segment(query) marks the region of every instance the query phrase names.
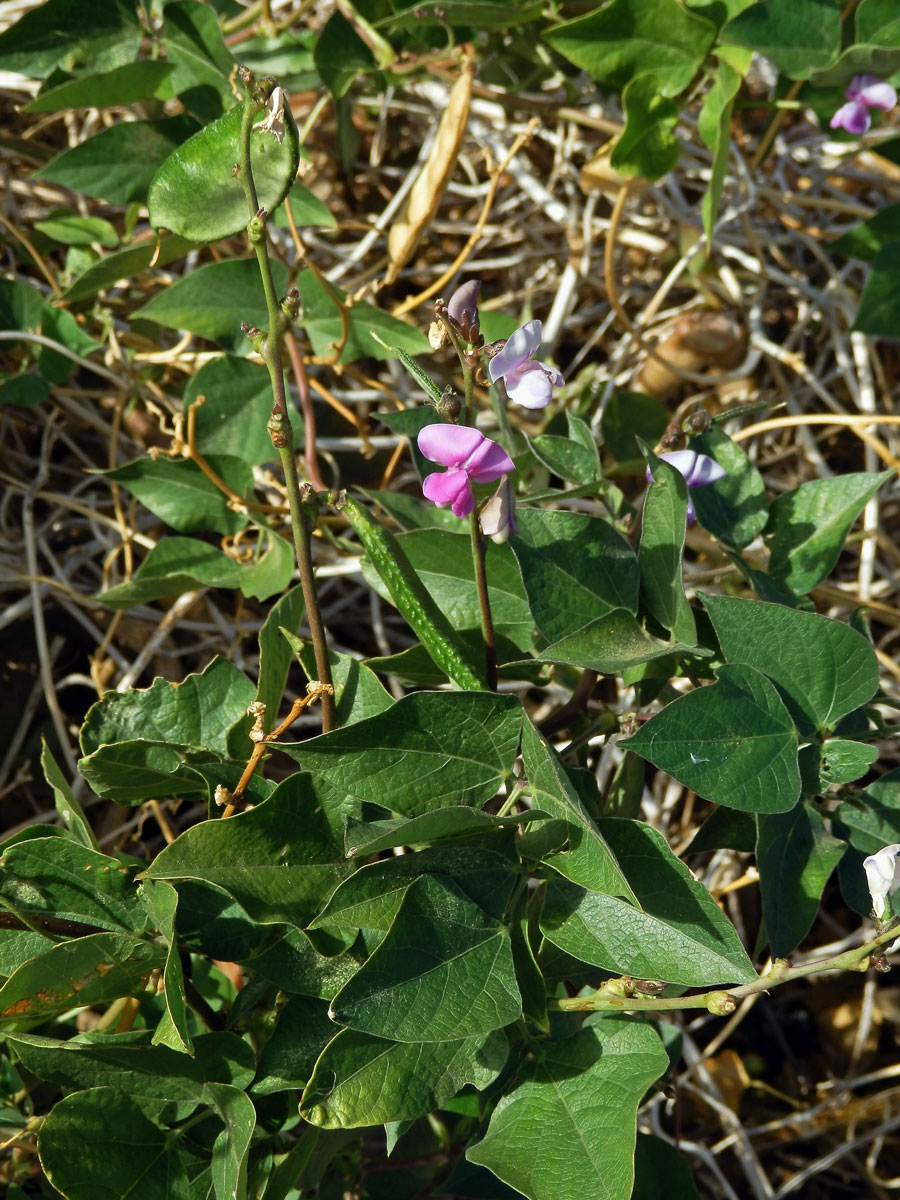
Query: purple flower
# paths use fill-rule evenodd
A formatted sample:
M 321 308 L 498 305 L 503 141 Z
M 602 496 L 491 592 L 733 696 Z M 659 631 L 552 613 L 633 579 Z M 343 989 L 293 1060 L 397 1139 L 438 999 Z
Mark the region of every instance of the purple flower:
M 724 478 L 728 472 L 709 456 L 689 450 L 682 450 L 659 455 L 660 459 L 672 466 L 683 476 L 689 488 L 701 487 Z M 696 512 L 689 496 L 687 508 L 687 524 L 690 525 L 696 518 Z M 647 467 L 647 481 L 653 482 L 651 468 Z
M 480 291 L 482 284 L 482 280 L 470 280 L 458 287 L 451 296 L 446 308 L 447 314 L 459 330 L 464 339 L 469 342 L 473 342 L 477 340 L 479 332 L 479 322 L 477 306 Z
M 448 467 L 448 471 L 429 474 L 423 482 L 423 494 L 440 508 L 450 505 L 455 516 L 462 518 L 468 516 L 475 506 L 470 483 L 489 483 L 514 470 L 514 464 L 499 444 L 487 438 L 473 427 L 436 423 L 423 428 L 417 436 L 418 448 L 425 457 Z
M 541 321 L 534 320 L 527 323 L 513 333 L 502 350 L 489 361 L 488 371 L 491 382 L 495 383 L 502 378 L 509 398 L 514 402 L 528 409 L 538 409 L 546 407 L 550 402 L 553 386 L 563 386 L 564 377 L 557 369 L 532 360 L 532 356 L 538 351 L 541 341 Z
M 483 533 L 498 545 L 507 541 L 510 534 L 518 534 L 518 527 L 515 518 L 515 492 L 508 475 L 502 475 L 496 493 L 481 508 L 479 516 Z
M 872 75 L 857 75 L 852 80 L 844 95 L 848 102 L 839 108 L 832 118 L 830 124 L 831 128 L 843 128 L 848 132 L 855 135 L 861 135 L 869 129 L 871 122 L 869 108 L 889 110 L 897 104 L 897 93 L 892 86 Z

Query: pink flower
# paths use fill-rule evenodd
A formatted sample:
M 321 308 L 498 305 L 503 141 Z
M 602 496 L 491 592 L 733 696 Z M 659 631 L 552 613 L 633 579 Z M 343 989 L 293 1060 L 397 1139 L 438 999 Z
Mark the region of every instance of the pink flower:
M 897 104 L 897 93 L 892 86 L 872 75 L 857 75 L 852 80 L 844 95 L 848 102 L 839 108 L 832 118 L 830 124 L 831 128 L 843 128 L 848 132 L 855 135 L 861 135 L 869 129 L 871 122 L 869 108 L 876 108 L 888 111 Z
M 488 371 L 491 381 L 495 383 L 502 378 L 509 398 L 514 402 L 528 409 L 539 409 L 547 406 L 551 400 L 553 386 L 563 386 L 564 377 L 557 369 L 532 360 L 532 356 L 538 351 L 541 341 L 541 321 L 534 320 L 527 323 L 513 333 L 502 350 L 489 361 Z
M 496 481 L 502 475 L 515 469 L 514 464 L 499 444 L 487 438 L 473 427 L 436 423 L 423 428 L 417 436 L 418 448 L 425 457 L 448 467 L 447 471 L 428 475 L 423 482 L 423 494 L 440 508 L 450 505 L 455 516 L 462 518 L 473 512 L 474 502 L 471 483 L 487 483 Z
M 684 478 L 689 488 L 701 487 L 724 478 L 727 473 L 724 468 L 709 456 L 689 450 L 682 450 L 663 454 L 658 457 L 675 468 Z M 696 518 L 696 512 L 690 498 L 688 498 L 687 511 L 687 524 L 690 525 Z M 653 482 L 653 477 L 649 466 L 646 474 L 649 482 Z

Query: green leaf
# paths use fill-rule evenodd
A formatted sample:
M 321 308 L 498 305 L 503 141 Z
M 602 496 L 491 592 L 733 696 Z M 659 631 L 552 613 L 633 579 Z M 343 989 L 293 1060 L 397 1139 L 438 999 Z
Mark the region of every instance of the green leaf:
M 15 1032 L 4 1035 L 28 1070 L 46 1082 L 72 1091 L 101 1086 L 105 1086 L 153 1100 L 192 1104 L 202 1100 L 206 1081 L 218 1081 L 246 1087 L 255 1073 L 255 1056 L 250 1046 L 235 1034 L 223 1032 L 200 1035 L 195 1041 L 193 1058 L 162 1046 L 150 1046 L 144 1031 L 136 1034 L 117 1034 L 93 1033 L 66 1041 Z
M 461 806 L 447 806 L 411 819 L 357 821 L 351 818 L 346 821 L 345 850 L 348 857 L 365 857 L 393 847 L 444 841 L 451 838 L 460 838 L 504 827 L 543 819 L 547 816 L 531 810 L 521 814 L 503 817 Z
M 165 1130 L 148 1120 L 137 1103 L 126 1093 L 106 1086 L 76 1093 L 58 1101 L 41 1126 L 39 1141 L 41 1163 L 48 1178 L 56 1189 L 71 1200 L 86 1200 L 101 1193 L 122 1199 L 140 1194 L 143 1200 L 189 1200 L 192 1194 L 188 1177 L 188 1163 L 181 1155 L 178 1142 Z
M 522 508 L 516 515 L 521 533 L 512 540 L 512 548 L 518 560 L 531 612 L 540 631 L 549 642 L 556 642 L 615 609 L 623 608 L 633 613 L 637 608 L 638 574 L 637 560 L 631 548 L 607 521 L 577 513 Z
M 173 285 L 159 292 L 134 313 L 132 317 L 151 320 L 167 328 L 186 329 L 221 344 L 228 350 L 250 350 L 250 343 L 240 328 L 242 321 L 262 329 L 268 326 L 268 315 L 256 257 L 249 259 L 230 259 L 204 265 L 177 280 Z M 287 268 L 277 259 L 272 262 L 275 291 L 280 296 L 287 290 Z
M 604 446 L 618 463 L 641 463 L 642 473 L 643 469 L 637 438 L 641 438 L 650 444 L 655 444 L 665 430 L 669 418 L 667 409 L 654 397 L 641 393 L 622 391 L 614 391 L 602 415 L 601 426 Z
M 868 501 L 895 472 L 888 471 L 880 473 L 850 473 L 835 477 L 807 482 L 790 492 L 782 494 L 773 502 L 765 534 L 770 546 L 769 574 L 774 580 L 800 595 L 810 591 L 827 576 L 836 563 L 850 529 Z
M 273 448 L 267 425 L 273 402 L 271 382 L 266 366 L 226 353 L 203 364 L 191 378 L 184 395 L 184 415 L 201 396 L 205 399 L 195 410 L 195 434 L 197 446 L 204 457 L 226 455 L 240 458 L 249 466 L 263 465 L 277 459 L 277 451 Z M 296 443 L 300 443 L 303 433 L 303 425 L 298 413 L 291 406 L 289 412 Z
M 369 718 L 385 711 L 393 706 L 395 700 L 381 683 L 374 671 L 349 655 L 329 651 L 328 655 L 335 692 L 335 724 L 340 727 Z M 281 633 L 293 649 L 309 680 L 317 679 L 314 648 L 311 643 L 292 636 L 282 629 Z
M 146 905 L 155 926 L 163 937 L 167 947 L 166 961 L 162 976 L 163 988 L 164 1015 L 154 1031 L 151 1041 L 153 1045 L 165 1045 L 174 1050 L 193 1055 L 193 1041 L 190 1034 L 184 977 L 180 957 L 180 949 L 176 935 L 176 915 L 179 897 L 174 887 L 166 883 L 148 881 L 144 885 L 143 893 Z
M 346 1128 L 416 1118 L 443 1107 L 466 1083 L 482 1090 L 491 1084 L 505 1064 L 509 1048 L 505 1035 L 499 1030 L 459 1040 L 397 1043 L 348 1029 L 337 1034 L 323 1051 L 301 1100 L 301 1114 L 314 1125 L 330 1129 Z
M 210 1083 L 205 1090 L 206 1097 L 226 1127 L 217 1137 L 212 1149 L 212 1176 L 216 1200 L 247 1200 L 247 1171 L 250 1143 L 256 1124 L 256 1113 L 253 1103 L 243 1090 L 226 1084 Z
M 697 987 L 751 982 L 757 977 L 734 932 L 723 917 L 718 928 L 711 922 L 708 905 L 701 909 L 682 881 L 674 918 L 669 919 L 664 900 L 657 897 L 657 914 L 639 909 L 618 898 L 586 890 L 564 879 L 550 880 L 541 917 L 541 931 L 551 943 L 578 960 L 615 973 Z M 709 905 L 716 906 L 707 893 Z
M 41 765 L 45 780 L 53 791 L 55 806 L 61 817 L 66 828 L 78 842 L 87 847 L 99 852 L 99 843 L 79 803 L 71 789 L 65 776 L 53 756 L 45 739 L 42 738 Z
M 68 72 L 104 71 L 130 62 L 137 54 L 143 34 L 133 5 L 124 0 L 113 0 L 101 6 L 91 0 L 46 0 L 26 13 L 0 36 L 0 69 L 40 77 L 48 76 L 56 67 Z
M 44 401 L 51 393 L 51 384 L 41 376 L 28 374 L 21 374 L 5 378 L 0 377 L 0 405 L 9 404 L 21 407 L 31 407 Z
M 306 227 L 335 228 L 338 223 L 326 204 L 301 183 L 295 182 L 289 192 L 287 199 L 289 201 L 294 222 L 299 228 Z M 285 211 L 279 208 L 273 219 L 278 226 L 290 227 Z M 305 153 L 301 150 L 301 156 Z
M 837 809 L 836 815 L 854 849 L 865 855 L 875 853 L 884 846 L 900 840 L 900 768 L 895 768 L 884 775 L 851 800 L 842 800 Z
M 900 243 L 891 240 L 877 252 L 872 262 L 872 268 L 862 294 L 852 329 L 873 336 L 880 336 L 892 338 L 897 336 L 897 320 L 900 307 L 896 285 L 897 274 L 900 269 Z
M 425 529 L 399 535 L 399 541 L 426 588 L 456 631 L 481 630 L 481 611 L 476 585 L 470 538 L 467 533 L 454 533 L 437 529 Z M 520 651 L 528 651 L 533 641 L 534 625 L 517 562 L 509 545 L 487 544 L 486 551 L 486 570 L 490 603 L 495 631 L 510 639 Z M 389 599 L 389 593 L 374 568 L 364 559 L 363 570 L 366 581 L 384 597 Z
M 666 1071 L 669 1059 L 654 1029 L 636 1020 L 605 1019 L 546 1049 L 520 1069 L 514 1086 L 496 1105 L 485 1138 L 467 1150 L 468 1161 L 484 1165 L 505 1182 L 531 1200 L 582 1200 L 589 1196 L 604 1200 L 628 1200 L 632 1192 L 637 1108 L 647 1088 Z
M 138 101 L 161 97 L 166 79 L 174 69 L 173 64 L 160 61 L 141 61 L 126 63 L 101 74 L 82 75 L 41 91 L 33 101 L 21 110 L 26 113 L 32 114 L 82 108 L 126 105 Z
M 529 720 L 524 720 L 522 731 L 522 759 L 535 807 L 563 825 L 564 833 L 560 841 L 566 840 L 569 848 L 563 853 L 554 855 L 546 859 L 555 869 L 568 878 L 587 887 L 638 902 L 611 848 L 594 822 L 550 746 Z
M 239 588 L 244 595 L 264 600 L 284 591 L 289 583 L 293 568 L 293 551 L 289 543 L 279 536 L 269 533 L 267 548 L 257 562 L 239 563 L 215 547 L 196 539 L 176 537 L 165 538 L 152 548 L 130 582 L 116 585 L 97 597 L 101 602 L 111 608 L 126 608 L 163 597 L 176 596 L 199 587 Z
M 347 19 L 339 12 L 333 12 L 321 30 L 315 42 L 313 54 L 315 67 L 322 81 L 335 97 L 341 97 L 345 95 L 358 74 L 374 72 L 376 65 L 372 52 Z
M 415 816 L 452 803 L 479 807 L 492 797 L 513 768 L 521 724 L 521 707 L 515 697 L 468 693 L 417 693 L 405 697 L 383 713 L 301 743 L 278 743 L 280 749 L 316 778 L 322 795 L 331 797 L 336 810 L 357 816 L 360 803 L 373 802 L 404 816 Z
M 317 1060 L 328 1042 L 334 1038 L 334 1025 L 329 1019 L 327 1001 L 305 996 L 294 995 L 279 1010 L 274 1031 L 265 1043 L 259 1058 L 258 1077 L 251 1090 L 253 1097 L 265 1096 L 280 1091 L 305 1088 L 312 1075 Z
M 696 689 L 669 704 L 621 745 L 644 757 L 705 799 L 744 811 L 783 812 L 793 808 L 801 792 L 797 759 L 798 735 L 792 721 L 774 686 L 753 667 L 731 664 L 718 669 L 716 684 Z
M 194 248 L 192 244 L 174 236 L 165 236 L 158 242 L 154 239 L 144 241 L 106 256 L 90 266 L 63 291 L 62 299 L 71 303 L 91 298 L 99 292 L 121 281 L 128 280 L 136 286 L 139 282 L 139 278 L 153 263 L 154 267 L 162 268 L 183 257 Z
M 846 842 L 830 835 L 818 810 L 809 803 L 801 803 L 789 812 L 758 817 L 759 835 L 756 849 L 765 930 L 773 957 L 784 957 L 794 951 L 812 927 L 825 884 L 845 852 Z
M 26 1020 L 42 1020 L 74 1008 L 105 1004 L 119 997 L 135 994 L 143 985 L 143 977 L 149 971 L 163 966 L 165 955 L 161 948 L 136 939 L 133 935 L 103 932 L 60 943 L 22 964 L 0 987 L 0 1027 Z
M 146 871 L 145 878 L 170 880 L 191 879 L 207 881 L 224 889 L 258 922 L 305 925 L 316 915 L 324 899 L 351 869 L 329 830 L 308 779 L 296 773 L 281 783 L 270 798 L 251 810 L 226 819 L 213 819 L 193 826 L 162 851 Z
M 273 982 L 282 990 L 288 993 L 329 1000 L 351 979 L 360 964 L 352 954 L 346 953 L 328 957 L 318 952 L 312 945 L 307 935 L 299 928 L 289 928 L 283 938 L 243 963 L 258 975 Z M 329 1023 L 329 1037 L 334 1035 L 334 1025 Z
M 626 126 L 613 146 L 610 156 L 610 165 L 625 176 L 640 176 L 650 180 L 658 179 L 674 167 L 680 154 L 680 144 L 675 132 L 680 113 L 679 106 L 659 93 L 656 73 L 651 70 L 631 80 L 622 92 L 622 100 L 626 115 Z
M 601 475 L 599 454 L 589 427 L 579 418 L 567 412 L 568 436 L 541 435 L 530 439 L 530 446 L 538 460 L 552 472 L 563 480 L 577 484 L 585 484 L 598 480 Z
M 76 246 L 89 245 L 96 242 L 107 248 L 115 248 L 119 242 L 119 237 L 115 228 L 109 221 L 99 217 L 85 217 L 62 208 L 50 213 L 47 218 L 34 222 L 34 229 L 46 236 L 64 245 Z
M 422 876 L 438 874 L 452 881 L 460 891 L 486 913 L 498 920 L 503 917 L 515 884 L 513 842 L 512 834 L 508 829 L 505 834 L 446 844 L 426 850 L 385 859 L 363 866 L 338 887 L 309 928 L 389 930 L 404 896 L 413 882 Z
M 41 334 L 61 343 L 69 349 L 83 356 L 88 355 L 99 348 L 100 344 L 87 336 L 69 312 L 56 308 L 45 302 L 41 292 L 21 279 L 0 279 L 0 328 L 14 332 L 25 331 Z M 64 383 L 75 368 L 72 360 L 54 350 L 22 342 L 23 354 L 33 358 L 34 364 L 49 383 Z M 7 346 L 12 349 L 17 343 L 8 341 Z
M 61 838 L 35 838 L 16 843 L 6 848 L 0 857 L 0 903 L 4 909 L 29 917 L 51 917 L 82 923 L 117 932 L 141 933 L 147 928 L 147 915 L 140 901 L 134 881 L 134 871 L 122 865 L 119 861 L 73 841 Z
M 703 596 L 726 662 L 746 664 L 768 676 L 776 684 L 801 732 L 807 733 L 833 728 L 840 719 L 871 699 L 878 686 L 879 669 L 875 653 L 865 637 L 836 620 L 772 604 L 742 598 Z
M 449 879 L 429 875 L 417 879 L 407 891 L 391 929 L 369 959 L 332 1001 L 331 1019 L 352 1029 L 402 1042 L 446 1042 L 489 1032 L 513 1022 L 522 1014 L 522 1003 L 516 982 L 508 931 L 497 919 L 490 917 Z
M 34 178 L 46 180 L 113 204 L 126 204 L 134 201 L 145 202 L 149 185 L 156 171 L 177 146 L 195 131 L 196 123 L 183 114 L 152 121 L 118 122 L 70 149 L 63 151 L 36 172 Z
M 103 746 L 79 761 L 79 772 L 98 796 L 120 804 L 138 804 L 146 800 L 207 793 L 207 786 L 201 777 L 191 772 L 188 765 L 193 758 L 208 759 L 208 753 L 203 751 L 193 755 L 176 749 L 165 743 L 137 739 Z
M 855 225 L 829 244 L 829 251 L 871 262 L 879 253 L 886 246 L 900 241 L 900 202 L 883 207 L 870 218 Z
M 801 749 L 799 755 L 799 761 L 803 791 L 811 795 L 822 795 L 832 786 L 852 782 L 860 778 L 878 758 L 877 748 L 860 742 L 837 739 L 830 739 L 822 743 L 814 743 Z
M 284 624 L 292 631 L 298 629 L 305 610 L 302 587 L 298 585 L 287 592 L 272 606 L 259 633 L 259 667 L 256 700 L 265 704 L 264 729 L 269 733 L 278 722 L 281 703 L 293 656 L 281 628 Z
M 234 97 L 230 80 L 237 64 L 225 45 L 216 9 L 198 0 L 182 0 L 165 4 L 163 37 L 167 60 L 176 66 L 170 81 L 172 95 L 180 97 L 186 108 L 204 122 L 212 121 L 233 103 Z
M 684 593 L 683 574 L 683 556 L 686 532 L 687 486 L 683 476 L 670 464 L 648 450 L 647 457 L 653 476 L 644 504 L 638 561 L 640 569 L 641 595 L 646 610 L 663 628 L 671 631 L 673 639 L 689 646 L 696 645 L 697 638 L 694 617 Z
M 648 633 L 632 613 L 622 609 L 616 609 L 572 634 L 548 646 L 537 655 L 536 661 L 566 664 L 609 674 L 618 673 L 660 657 L 682 652 L 703 656 L 707 652 L 679 642 L 666 642 Z
M 834 0 L 793 0 L 789 5 L 780 0 L 759 0 L 728 23 L 721 35 L 722 42 L 745 46 L 771 60 L 779 70 L 794 80 L 806 79 L 836 61 L 841 48 L 841 13 Z
M 635 1159 L 635 1182 L 631 1200 L 700 1200 L 688 1161 L 668 1142 L 653 1135 L 639 1132 L 637 1136 Z
M 716 67 L 712 86 L 704 98 L 698 117 L 697 129 L 702 140 L 713 153 L 713 163 L 708 187 L 702 203 L 702 214 L 704 231 L 710 246 L 720 205 L 723 186 L 729 159 L 731 139 L 731 120 L 735 99 L 741 83 L 741 76 L 724 61 L 720 61 Z
M 152 513 L 180 532 L 212 531 L 225 535 L 233 535 L 249 523 L 246 514 L 229 507 L 228 496 L 191 460 L 146 456 L 102 473 L 108 478 L 122 485 L 135 495 Z M 210 466 L 234 492 L 243 497 L 252 496 L 253 478 L 250 466 L 238 457 L 216 457 L 207 460 Z
M 346 294 L 330 284 L 328 290 L 309 270 L 299 277 L 298 285 L 303 303 L 303 324 L 315 354 L 330 356 L 338 345 L 343 346 L 339 361 L 347 364 L 366 357 L 382 360 L 390 359 L 393 355 L 387 347 L 394 346 L 413 356 L 429 350 L 426 338 L 417 328 L 395 318 L 365 301 L 354 302 L 347 310 L 348 334 L 346 342 L 342 340 L 340 306 L 346 302 Z M 376 333 L 387 346 L 375 341 L 370 333 Z
M 710 485 L 693 490 L 691 498 L 700 524 L 727 545 L 742 549 L 755 539 L 769 520 L 763 478 L 739 445 L 715 426 L 705 434 L 690 440 L 690 448 L 710 456 L 726 470 L 726 476 Z
M 238 104 L 216 121 L 197 132 L 175 150 L 158 171 L 150 184 L 148 201 L 151 225 L 156 229 L 167 229 L 194 242 L 210 242 L 236 234 L 246 228 L 250 215 L 241 177 L 231 169 L 241 158 L 240 146 L 243 104 Z M 281 143 L 272 134 L 255 129 L 250 136 L 250 163 L 260 207 L 271 213 L 281 204 L 294 182 L 299 165 L 299 141 L 295 123 L 286 100 L 283 107 L 285 132 Z M 263 119 L 265 112 L 260 110 L 259 119 Z
M 863 0 L 854 11 L 855 33 L 854 44 L 846 47 L 834 66 L 822 72 L 817 72 L 811 77 L 818 87 L 837 86 L 844 87 L 855 74 L 874 74 L 883 78 L 891 76 L 900 69 L 900 19 L 892 0 Z
M 604 86 L 613 89 L 625 88 L 638 74 L 649 74 L 661 96 L 675 96 L 688 86 L 700 68 L 711 46 L 716 30 L 711 22 L 686 10 L 677 0 L 644 0 L 636 7 L 631 0 L 614 0 L 606 7 L 549 29 L 544 36 L 553 48 Z
M 216 656 L 203 672 L 188 675 L 181 683 L 172 684 L 158 677 L 149 688 L 120 693 L 110 691 L 90 708 L 80 734 L 81 746 L 84 754 L 90 754 L 103 745 L 142 737 L 187 748 L 204 748 L 225 754 L 227 750 L 226 735 L 228 730 L 244 713 L 254 698 L 254 687 L 245 675 L 226 659 Z

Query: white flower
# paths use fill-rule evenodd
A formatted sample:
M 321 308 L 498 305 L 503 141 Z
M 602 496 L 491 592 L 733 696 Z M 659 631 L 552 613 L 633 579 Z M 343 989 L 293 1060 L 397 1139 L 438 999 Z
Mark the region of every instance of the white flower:
M 883 918 L 886 910 L 886 898 L 900 887 L 900 860 L 897 856 L 900 852 L 900 843 L 889 845 L 864 859 L 863 865 L 866 875 L 874 913 L 878 919 Z

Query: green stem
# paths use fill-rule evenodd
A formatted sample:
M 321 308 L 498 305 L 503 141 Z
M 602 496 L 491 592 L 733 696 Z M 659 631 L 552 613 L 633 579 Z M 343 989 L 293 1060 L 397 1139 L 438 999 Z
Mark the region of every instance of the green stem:
M 671 1010 L 705 1008 L 717 1015 L 727 1015 L 734 1010 L 737 1002 L 749 996 L 795 980 L 830 970 L 845 970 L 864 971 L 868 969 L 870 956 L 898 936 L 897 922 L 892 922 L 891 927 L 861 947 L 794 967 L 785 959 L 776 959 L 768 972 L 753 982 L 728 989 L 714 989 L 697 995 L 674 997 L 629 996 L 610 988 L 610 984 L 621 984 L 614 980 L 593 994 L 548 1001 L 549 1008 L 561 1011 L 667 1011 Z
M 286 480 L 294 545 L 319 682 L 332 686 L 331 670 L 325 633 L 318 602 L 311 551 L 311 535 L 315 520 L 309 516 L 302 502 L 284 383 L 282 341 L 287 319 L 278 300 L 268 253 L 268 239 L 253 177 L 250 153 L 250 139 L 253 122 L 260 107 L 248 89 L 242 119 L 240 153 L 241 176 L 250 213 L 250 239 L 257 257 L 267 306 L 268 333 L 260 351 L 269 372 L 273 394 L 273 408 L 268 427 L 274 447 L 278 450 Z M 323 693 L 321 700 L 323 733 L 334 728 L 334 702 L 332 694 Z
M 476 583 L 481 613 L 482 627 L 485 646 L 485 676 L 488 689 L 497 691 L 497 657 L 494 631 L 487 583 L 485 559 L 485 543 L 480 529 L 477 509 L 470 514 L 470 533 Z

